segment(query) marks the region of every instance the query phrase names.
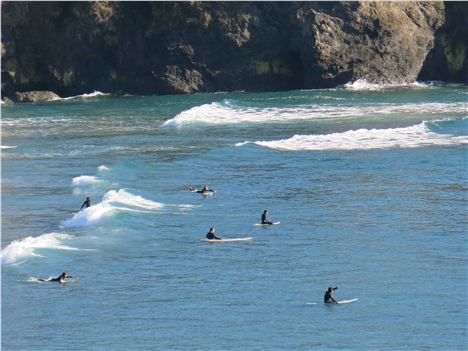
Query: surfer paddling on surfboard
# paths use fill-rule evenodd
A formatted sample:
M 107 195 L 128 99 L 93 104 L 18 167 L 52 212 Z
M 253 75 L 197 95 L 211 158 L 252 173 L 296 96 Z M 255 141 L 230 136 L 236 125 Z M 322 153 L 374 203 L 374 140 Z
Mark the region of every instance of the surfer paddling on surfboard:
M 217 240 L 221 240 L 222 238 L 216 236 L 215 234 L 215 230 L 212 226 L 206 236 L 207 239 L 209 240 L 213 240 L 213 239 Z
M 213 189 L 209 189 L 208 186 L 205 185 L 201 190 L 199 190 L 190 186 L 188 189 L 190 192 L 194 192 L 204 194 L 211 194 L 215 192 Z
M 79 211 L 81 211 L 84 207 L 87 208 L 91 207 L 92 205 L 91 197 L 89 196 L 88 196 L 81 207 Z
M 37 280 L 44 282 L 54 282 L 65 283 L 65 279 L 68 278 L 73 278 L 70 276 L 65 272 L 64 272 L 59 276 L 55 278 L 48 279 L 44 279 L 40 278 Z
M 266 210 L 264 210 L 263 214 L 261 216 L 261 224 L 266 225 L 271 225 L 274 223 L 270 221 L 269 221 L 267 217 L 268 211 Z
M 338 287 L 333 288 L 331 287 L 330 286 L 324 296 L 324 303 L 332 303 L 336 304 L 338 303 L 332 296 L 334 290 L 338 289 Z

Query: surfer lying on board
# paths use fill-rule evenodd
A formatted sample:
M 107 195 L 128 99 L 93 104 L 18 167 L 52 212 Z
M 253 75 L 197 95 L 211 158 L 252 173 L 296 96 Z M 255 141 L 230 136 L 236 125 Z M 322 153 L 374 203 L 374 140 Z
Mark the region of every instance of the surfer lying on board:
M 190 186 L 188 189 L 191 192 L 202 193 L 200 194 L 214 193 L 214 190 L 210 189 L 205 185 L 201 190 L 199 190 Z
M 220 240 L 223 238 L 217 237 L 215 235 L 215 230 L 212 226 L 206 236 L 207 239 L 211 240 L 216 239 L 216 240 Z
M 85 207 L 87 208 L 92 206 L 91 197 L 89 196 L 87 197 L 86 198 L 86 199 L 80 209 L 80 211 Z
M 332 296 L 334 290 L 338 289 L 338 287 L 333 288 L 331 287 L 330 286 L 324 296 L 324 303 L 333 303 L 337 304 L 338 303 Z
M 73 278 L 70 276 L 65 272 L 64 271 L 61 275 L 55 278 L 47 279 L 38 279 L 39 281 L 48 282 L 55 282 L 64 283 L 66 278 Z
M 274 223 L 270 221 L 269 221 L 267 217 L 268 211 L 266 210 L 265 209 L 261 217 L 261 224 L 273 225 L 272 224 Z

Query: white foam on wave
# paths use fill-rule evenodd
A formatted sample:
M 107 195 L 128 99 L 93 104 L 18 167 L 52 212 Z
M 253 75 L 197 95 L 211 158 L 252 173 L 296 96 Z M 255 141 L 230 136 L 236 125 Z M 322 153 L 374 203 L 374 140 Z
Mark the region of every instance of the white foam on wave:
M 83 175 L 82 176 L 74 177 L 72 180 L 72 185 L 77 186 L 85 186 L 87 185 L 99 183 L 100 181 L 97 177 L 93 176 Z
M 33 256 L 38 256 L 35 252 L 36 249 L 45 249 L 68 250 L 80 250 L 80 249 L 66 245 L 61 242 L 64 240 L 69 240 L 72 238 L 70 235 L 58 233 L 47 233 L 49 234 L 44 234 L 37 237 L 28 237 L 23 239 L 15 240 L 1 251 L 2 265 L 16 264 L 22 262 Z
M 372 91 L 385 89 L 390 88 L 400 88 L 404 87 L 413 88 L 427 88 L 432 86 L 429 82 L 429 84 L 422 82 L 417 82 L 417 81 L 410 83 L 388 84 L 376 83 L 372 83 L 368 82 L 364 79 L 358 79 L 358 80 L 347 83 L 343 85 L 344 90 L 359 91 Z
M 104 195 L 101 202 L 93 206 L 87 208 L 77 213 L 71 218 L 67 220 L 62 224 L 66 227 L 77 227 L 93 225 L 119 212 L 131 212 L 142 213 L 149 212 L 163 208 L 165 205 L 161 203 L 149 200 L 137 195 L 134 195 L 122 189 L 118 190 L 110 190 Z
M 2 150 L 7 149 L 14 149 L 17 147 L 15 146 L 10 146 L 4 145 L 0 145 L 0 149 Z
M 431 132 L 427 127 L 425 121 L 420 124 L 404 128 L 376 129 L 363 129 L 347 131 L 342 133 L 335 133 L 323 135 L 296 135 L 288 139 L 269 141 L 257 141 L 252 143 L 260 146 L 275 149 L 289 151 L 294 151 L 349 150 L 386 149 L 387 148 L 411 148 L 433 146 L 448 146 L 464 144 L 468 144 L 468 137 L 464 136 L 454 136 L 446 134 L 439 134 Z M 236 143 L 236 146 L 242 146 L 251 142 Z
M 102 166 L 98 166 L 98 168 L 97 168 L 99 172 L 109 171 L 112 170 L 108 167 L 104 165 L 100 165 Z
M 58 101 L 78 99 L 86 99 L 103 96 L 108 96 L 111 94 L 101 92 L 99 91 L 95 91 L 91 93 L 87 93 L 79 95 L 62 98 L 56 98 L 49 101 Z
M 424 113 L 430 115 L 436 115 L 450 113 L 461 114 L 466 113 L 468 106 L 466 102 L 448 103 L 407 103 L 403 104 L 385 103 L 362 105 L 329 105 L 325 104 L 313 105 L 300 105 L 285 107 L 262 108 L 254 107 L 247 108 L 243 107 L 237 107 L 227 102 L 214 102 L 214 103 L 197 106 L 183 112 L 163 123 L 161 127 L 170 127 L 181 128 L 186 126 L 199 125 L 257 124 L 285 123 L 295 121 L 327 119 L 344 119 L 366 117 L 373 117 L 392 116 L 396 114 L 408 115 Z

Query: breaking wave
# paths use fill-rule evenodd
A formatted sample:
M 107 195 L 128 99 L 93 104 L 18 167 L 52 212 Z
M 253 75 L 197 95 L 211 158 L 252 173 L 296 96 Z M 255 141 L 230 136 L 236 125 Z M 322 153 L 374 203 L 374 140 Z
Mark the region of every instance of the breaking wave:
M 388 103 L 357 105 L 333 105 L 319 104 L 299 105 L 284 107 L 247 107 L 236 105 L 230 100 L 223 101 L 197 106 L 182 112 L 163 123 L 162 127 L 180 128 L 201 125 L 257 124 L 265 124 L 284 123 L 301 121 L 340 118 L 344 119 L 366 117 L 378 117 L 393 116 L 397 114 L 408 116 L 412 115 L 419 116 L 423 114 L 430 116 L 436 116 L 449 113 L 459 114 L 466 116 L 468 104 L 464 102 L 448 103 L 410 103 L 400 104 Z
M 105 171 L 109 171 L 112 170 L 108 167 L 104 165 L 102 165 L 98 167 L 98 171 L 101 172 Z
M 253 144 L 274 149 L 290 151 L 297 151 L 304 150 L 308 151 L 331 150 L 361 150 L 374 149 L 397 148 L 412 148 L 432 146 L 451 146 L 455 145 L 468 144 L 468 138 L 466 135 L 456 136 L 449 134 L 442 134 L 431 132 L 432 123 L 428 122 L 423 122 L 419 124 L 404 128 L 376 129 L 364 129 L 352 130 L 341 133 L 335 133 L 323 135 L 295 135 L 288 139 L 268 141 L 255 141 Z M 241 146 L 252 142 L 237 143 L 236 146 Z
M 17 264 L 23 262 L 32 256 L 41 256 L 34 252 L 38 249 L 74 250 L 80 250 L 80 249 L 65 245 L 62 241 L 65 240 L 69 240 L 72 238 L 70 235 L 57 233 L 47 233 L 49 234 L 44 234 L 37 237 L 29 237 L 22 239 L 15 240 L 2 250 L 1 255 L 2 261 L 2 265 Z
M 51 101 L 63 101 L 77 99 L 88 99 L 96 97 L 104 96 L 108 96 L 111 94 L 101 92 L 99 91 L 95 91 L 91 93 L 87 93 L 79 95 L 62 98 L 58 98 L 50 100 Z
M 83 176 L 74 177 L 72 180 L 72 185 L 77 186 L 82 186 L 99 183 L 101 181 L 95 176 L 81 175 Z
M 66 227 L 79 227 L 97 224 L 102 220 L 111 216 L 119 212 L 138 212 L 142 213 L 157 210 L 163 208 L 165 205 L 161 203 L 145 199 L 143 197 L 129 193 L 122 189 L 118 190 L 110 190 L 104 195 L 101 202 L 95 205 L 85 209 L 77 213 L 71 218 L 67 220 L 62 224 Z

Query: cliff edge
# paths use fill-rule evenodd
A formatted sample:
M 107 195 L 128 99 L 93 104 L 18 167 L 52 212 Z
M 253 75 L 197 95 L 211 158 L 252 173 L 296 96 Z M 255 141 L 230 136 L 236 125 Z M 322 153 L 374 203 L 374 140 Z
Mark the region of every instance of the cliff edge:
M 446 64 L 439 56 L 445 54 L 443 46 L 448 41 L 437 34 L 443 30 L 445 37 L 455 38 L 450 31 L 463 30 L 463 17 L 451 18 L 450 27 L 444 26 L 446 15 L 444 3 L 439 2 L 122 2 L 13 2 L 3 1 L 2 6 L 2 94 L 13 97 L 16 91 L 49 90 L 63 96 L 98 90 L 107 92 L 143 94 L 182 94 L 202 92 L 244 90 L 254 91 L 323 88 L 333 87 L 353 80 L 364 79 L 372 83 L 411 83 L 420 76 L 444 80 L 437 76 L 438 66 Z M 466 82 L 466 62 L 463 44 L 452 44 L 450 80 Z M 468 5 L 461 3 L 463 10 Z

